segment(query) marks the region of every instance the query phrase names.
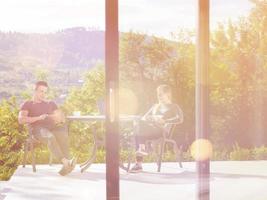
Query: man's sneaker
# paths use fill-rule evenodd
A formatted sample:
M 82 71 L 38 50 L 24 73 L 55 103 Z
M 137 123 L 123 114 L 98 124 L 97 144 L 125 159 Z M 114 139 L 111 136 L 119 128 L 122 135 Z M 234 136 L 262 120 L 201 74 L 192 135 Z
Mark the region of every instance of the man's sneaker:
M 135 173 L 142 172 L 143 168 L 142 169 L 142 165 L 136 163 L 130 170 L 130 173 Z
M 71 159 L 67 166 L 63 165 L 61 169 L 58 173 L 63 176 L 67 175 L 68 174 L 73 171 L 73 170 L 75 167 L 77 160 L 77 158 L 75 157 L 72 159 Z
M 64 176 L 68 174 L 69 168 L 68 170 L 69 166 L 62 165 L 62 167 L 58 173 L 62 176 Z

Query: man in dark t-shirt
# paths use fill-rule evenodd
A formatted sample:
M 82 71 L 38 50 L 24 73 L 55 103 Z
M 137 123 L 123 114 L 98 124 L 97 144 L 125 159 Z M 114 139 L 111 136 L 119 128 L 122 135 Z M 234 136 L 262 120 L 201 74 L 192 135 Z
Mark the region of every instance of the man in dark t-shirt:
M 20 110 L 24 111 L 28 111 L 28 117 L 36 117 L 46 114 L 48 115 L 47 117 L 42 120 L 38 120 L 32 123 L 31 124 L 32 127 L 41 127 L 46 128 L 50 130 L 54 128 L 55 126 L 55 124 L 51 117 L 49 118 L 48 116 L 51 115 L 58 109 L 57 105 L 52 101 L 48 101 L 34 102 L 32 99 L 31 101 L 27 101 L 22 105 Z
M 62 169 L 59 172 L 60 175 L 65 175 L 69 173 L 74 169 L 75 165 L 76 159 L 70 160 L 69 156 L 68 137 L 67 130 L 66 126 L 58 126 L 58 124 L 62 124 L 64 121 L 64 116 L 57 106 L 53 101 L 47 101 L 45 97 L 48 89 L 47 83 L 43 81 L 38 81 L 35 86 L 34 94 L 32 100 L 24 102 L 21 106 L 18 119 L 20 124 L 28 124 L 33 137 L 43 143 L 46 143 L 53 154 L 57 158 L 63 163 Z

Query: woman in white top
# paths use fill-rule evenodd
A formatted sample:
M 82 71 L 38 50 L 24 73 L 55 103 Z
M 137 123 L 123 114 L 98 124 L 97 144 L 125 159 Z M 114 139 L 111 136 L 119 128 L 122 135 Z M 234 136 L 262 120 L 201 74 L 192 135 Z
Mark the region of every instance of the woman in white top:
M 171 99 L 172 97 L 171 90 L 170 86 L 166 85 L 160 85 L 157 89 L 157 93 L 158 103 L 153 105 L 143 117 L 140 123 L 139 130 L 135 130 L 136 132 L 135 136 L 137 149 L 136 156 L 136 162 L 135 166 L 131 170 L 131 172 L 137 172 L 142 171 L 142 166 L 143 156 L 148 154 L 145 151 L 145 143 L 147 140 L 156 139 L 162 137 L 164 125 L 167 123 L 178 123 L 183 121 L 183 113 L 178 105 L 172 103 Z

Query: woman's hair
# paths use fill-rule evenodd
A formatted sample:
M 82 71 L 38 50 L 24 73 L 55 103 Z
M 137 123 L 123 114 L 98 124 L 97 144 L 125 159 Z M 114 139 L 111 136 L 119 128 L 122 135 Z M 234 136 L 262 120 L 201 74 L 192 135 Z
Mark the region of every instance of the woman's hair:
M 172 92 L 171 91 L 171 87 L 169 85 L 163 84 L 161 86 L 160 84 L 157 88 L 157 92 L 161 92 L 160 91 L 166 94 L 170 94 L 170 96 Z
M 157 88 L 157 91 L 158 95 L 160 91 L 161 92 L 166 95 L 168 95 L 170 102 L 172 98 L 172 96 L 171 87 L 169 85 L 163 84 L 161 86 L 160 84 Z M 154 106 L 153 111 L 153 113 L 156 113 L 157 109 L 158 109 L 160 104 L 156 104 L 156 106 Z

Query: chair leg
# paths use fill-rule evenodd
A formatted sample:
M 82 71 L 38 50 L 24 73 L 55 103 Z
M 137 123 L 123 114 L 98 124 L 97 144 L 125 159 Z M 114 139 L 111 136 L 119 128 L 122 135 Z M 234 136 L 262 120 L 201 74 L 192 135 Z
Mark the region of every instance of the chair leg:
M 131 171 L 130 170 L 131 164 L 134 159 L 136 155 L 134 152 L 130 151 L 128 157 L 128 161 L 126 169 L 127 172 Z
M 27 140 L 24 145 L 24 149 L 23 162 L 23 166 L 25 169 L 26 162 L 28 151 L 29 146 Z
M 171 141 L 171 142 L 173 145 L 174 150 L 176 158 L 176 159 L 179 163 L 180 168 L 183 168 L 182 161 L 182 144 L 179 149 L 178 147 L 177 144 L 175 141 Z
M 132 161 L 131 157 L 133 156 L 129 155 L 128 157 L 128 161 L 126 171 L 129 172 L 131 164 L 131 159 Z
M 130 152 L 127 159 L 127 165 L 125 166 L 122 160 L 120 160 L 119 167 L 127 172 L 131 171 L 130 170 L 132 160 L 132 156 Z
M 178 151 L 179 155 L 178 157 L 179 161 L 179 164 L 180 168 L 183 168 L 182 162 L 183 158 L 183 150 L 182 152 L 183 146 L 181 145 L 179 149 L 179 153 Z
M 164 152 L 165 146 L 165 142 L 163 139 L 160 145 L 160 153 L 158 159 L 158 167 L 157 171 L 160 172 L 161 168 L 162 158 Z
M 36 172 L 36 168 L 35 157 L 33 143 L 31 140 L 30 144 L 30 148 L 32 157 L 32 162 L 33 172 Z
M 53 161 L 53 157 L 52 152 L 48 152 L 50 153 L 49 160 L 49 166 L 52 166 Z

